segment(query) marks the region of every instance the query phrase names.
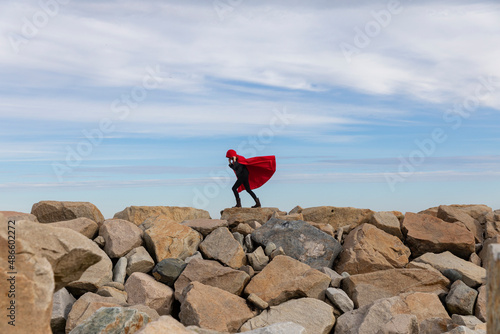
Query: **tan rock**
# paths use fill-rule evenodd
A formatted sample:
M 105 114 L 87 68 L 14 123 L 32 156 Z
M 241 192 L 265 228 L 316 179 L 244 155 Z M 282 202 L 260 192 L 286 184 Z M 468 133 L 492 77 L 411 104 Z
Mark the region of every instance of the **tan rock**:
M 485 225 L 485 237 L 486 239 L 495 237 L 500 236 L 500 214 L 496 213 L 489 213 L 484 217 Z
M 147 273 L 151 271 L 154 267 L 155 263 L 150 255 L 144 247 L 140 246 L 140 247 L 135 248 L 129 252 L 126 256 L 127 262 L 126 275 L 131 276 L 135 272 L 140 272 Z
M 309 297 L 319 299 L 324 299 L 326 290 L 329 286 L 331 280 L 329 276 L 299 261 L 287 256 L 280 255 L 274 258 L 260 273 L 253 277 L 245 289 L 245 294 L 255 294 L 271 306 L 274 306 L 293 298 L 304 297 Z
M 307 223 L 330 235 L 330 236 L 335 237 L 335 231 L 333 227 L 332 226 L 328 224 L 316 223 L 311 221 L 307 221 Z
M 14 211 L 0 211 L 0 215 L 1 213 L 3 215 L 5 219 L 18 221 L 19 220 L 27 220 L 35 222 L 39 222 L 38 221 L 36 216 L 32 214 Z
M 481 220 L 481 217 L 487 214 L 493 210 L 489 207 L 485 205 L 461 205 L 453 204 L 455 205 L 450 205 L 450 207 L 456 208 L 469 215 L 473 218 L 477 220 Z M 440 207 L 433 207 L 426 210 L 419 212 L 420 215 L 422 213 L 431 215 L 437 218 L 438 208 Z
M 183 260 L 196 252 L 201 241 L 201 235 L 190 227 L 179 224 L 171 220 L 158 219 L 153 226 L 145 231 L 143 236 L 147 248 L 150 254 L 154 255 L 157 263 L 167 258 L 178 258 Z
M 112 258 L 119 258 L 124 256 L 133 249 L 142 245 L 142 237 L 143 231 L 138 227 L 129 221 L 118 219 L 105 220 L 99 230 L 99 235 L 103 236 L 105 242 L 104 251 Z
M 179 316 L 181 321 L 185 326 L 194 325 L 204 328 L 225 332 L 234 332 L 238 331 L 242 324 L 256 315 L 247 305 L 245 299 L 232 294 L 224 290 L 197 282 L 192 282 L 184 291 L 184 299 Z
M 153 277 L 143 273 L 137 272 L 131 275 L 127 280 L 125 286 L 125 290 L 128 295 L 127 303 L 131 305 L 138 304 L 143 304 L 157 311 L 159 315 L 168 315 L 171 313 L 174 299 L 174 290 L 166 285 L 155 280 Z
M 440 300 L 437 294 L 431 293 L 416 292 L 412 292 L 400 296 L 410 311 L 410 313 L 416 316 L 419 323 L 429 319 L 434 318 L 450 319 L 448 313 L 443 305 Z
M 462 275 L 462 281 L 470 287 L 477 287 L 485 283 L 486 277 L 486 270 L 468 261 L 461 259 L 449 252 L 445 252 L 440 254 L 427 253 L 414 260 L 416 262 L 420 262 L 429 264 L 442 273 L 447 269 L 453 269 Z
M 410 249 L 414 258 L 429 252 L 436 253 L 440 253 L 446 251 L 450 251 L 460 257 L 468 259 L 470 255 L 475 249 L 474 235 L 463 224 L 448 223 L 438 218 L 423 214 L 416 214 L 407 212 L 402 225 L 402 230 L 406 237 L 406 244 Z
M 180 223 L 195 230 L 200 233 L 205 237 L 211 233 L 211 232 L 220 227 L 229 227 L 227 220 L 211 219 L 194 219 L 190 220 L 186 220 Z
M 88 218 L 83 217 L 74 219 L 60 222 L 48 223 L 53 227 L 62 227 L 71 229 L 77 232 L 82 234 L 88 238 L 93 239 L 96 235 L 99 229 L 98 223 Z
M 245 236 L 252 233 L 254 230 L 249 224 L 245 223 L 241 223 L 232 229 L 233 234 L 235 232 L 237 232 Z
M 403 293 L 414 292 L 420 292 L 433 293 L 439 295 L 446 294 L 448 291 L 449 280 L 441 274 L 432 271 L 421 269 L 390 269 L 388 270 L 376 271 L 371 273 L 354 275 L 345 278 L 342 282 L 342 288 L 354 302 L 356 308 L 367 305 L 380 298 L 389 298 Z
M 340 227 L 351 225 L 353 228 L 357 226 L 370 221 L 371 217 L 374 213 L 372 210 L 366 209 L 360 209 L 349 207 L 320 206 L 322 207 L 316 207 L 306 208 L 301 211 L 305 221 L 311 221 L 322 224 L 329 224 L 336 230 Z
M 362 224 L 349 233 L 344 242 L 343 249 L 338 262 L 335 268 L 336 272 L 349 272 L 351 275 L 371 272 L 381 270 L 404 267 L 408 262 L 409 256 L 411 255 L 410 251 L 402 242 L 399 238 L 387 233 L 371 224 Z
M 276 211 L 275 217 L 282 220 L 292 221 L 297 220 L 304 220 L 302 213 L 296 213 L 284 214 L 280 214 L 277 212 Z
M 469 231 L 471 231 L 475 237 L 476 243 L 482 243 L 483 239 L 483 229 L 480 223 L 469 215 L 458 208 L 450 206 L 441 205 L 438 209 L 437 217 L 447 222 L 454 223 L 459 222 L 465 225 Z
M 163 220 L 169 220 L 180 223 L 186 220 L 199 219 L 210 219 L 210 215 L 207 211 L 188 207 L 154 206 L 131 206 L 115 214 L 114 218 L 127 220 L 138 226 L 142 224 L 147 218 L 157 218 Z
M 479 319 L 484 322 L 488 321 L 487 320 L 487 299 L 486 292 L 487 294 L 487 289 L 486 285 L 482 285 L 482 286 L 478 288 L 478 296 L 475 307 L 474 315 Z
M 452 326 L 452 322 L 451 319 L 447 318 L 438 318 L 436 317 L 434 318 L 427 319 L 419 323 L 420 331 L 420 333 L 431 334 L 440 334 L 444 333 L 448 331 L 448 328 Z
M 192 282 L 198 282 L 224 290 L 240 296 L 245 286 L 250 281 L 250 276 L 245 272 L 222 266 L 219 262 L 215 261 L 199 259 L 192 259 L 174 284 L 175 292 L 175 298 L 182 303 L 184 289 Z
M 488 270 L 487 291 L 486 295 L 490 297 L 487 298 L 487 324 L 489 333 L 500 333 L 500 319 L 498 316 L 500 313 L 500 244 L 492 244 L 487 251 L 489 259 L 488 262 Z
M 500 235 L 499 235 L 492 238 L 489 238 L 484 241 L 483 246 L 481 250 L 478 255 L 481 259 L 482 267 L 484 268 L 488 268 L 488 259 L 489 261 L 488 253 L 489 245 L 493 244 L 500 243 Z
M 0 213 L 0 249 L 3 253 L 0 257 L 0 289 L 1 293 L 0 304 L 2 311 L 2 319 L 0 323 L 0 333 L 51 333 L 51 325 L 52 303 L 54 287 L 54 278 L 51 266 L 48 260 L 41 256 L 38 251 L 31 247 L 29 242 L 20 238 L 21 227 L 10 223 Z M 14 245 L 11 232 L 15 231 L 15 261 L 9 263 L 8 255 L 9 245 Z
M 374 213 L 370 221 L 370 225 L 371 224 L 387 233 L 397 237 L 403 241 L 403 235 L 401 231 L 400 221 L 399 220 L 394 213 L 389 211 L 384 212 L 378 212 Z
M 102 214 L 96 206 L 89 202 L 47 201 L 41 201 L 33 205 L 31 213 L 36 216 L 40 223 L 51 223 L 74 219 L 82 217 L 88 218 L 99 224 L 103 222 L 104 218 Z
M 236 269 L 246 265 L 246 255 L 241 245 L 233 236 L 229 229 L 224 227 L 220 227 L 207 236 L 203 242 L 199 246 L 201 252 L 208 258 L 217 260 L 230 267 Z
M 98 295 L 105 297 L 111 297 L 120 302 L 124 305 L 127 301 L 127 294 L 126 292 L 112 287 L 106 286 L 101 286 L 97 292 Z
M 265 207 L 261 208 L 228 208 L 224 209 L 221 213 L 221 219 L 228 221 L 229 226 L 235 226 L 241 223 L 248 223 L 252 221 L 256 221 L 260 223 L 260 224 L 264 224 L 272 217 L 275 212 L 280 212 L 279 208 L 272 208 Z
M 184 325 L 170 316 L 161 316 L 158 320 L 149 323 L 141 330 L 136 334 L 166 334 L 164 333 L 173 334 L 193 334 L 193 332 L 186 329 Z
M 313 298 L 301 298 L 287 301 L 277 306 L 273 306 L 268 310 L 263 311 L 260 315 L 247 321 L 241 328 L 241 333 L 275 324 L 287 322 L 293 322 L 305 328 L 305 334 L 326 334 L 330 333 L 335 323 L 335 318 L 333 314 L 333 308 L 324 302 Z

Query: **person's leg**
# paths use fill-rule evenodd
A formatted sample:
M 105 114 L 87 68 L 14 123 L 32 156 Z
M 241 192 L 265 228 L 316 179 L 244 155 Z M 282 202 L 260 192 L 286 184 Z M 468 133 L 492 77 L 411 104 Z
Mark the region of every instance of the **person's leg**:
M 242 184 L 243 183 L 241 179 L 237 179 L 237 180 L 234 185 L 233 184 L 232 190 L 235 196 L 236 200 L 236 206 L 234 207 L 241 207 L 241 200 L 239 196 L 238 189 Z
M 259 198 L 258 199 L 256 195 L 250 188 L 249 182 L 247 177 L 246 179 L 243 180 L 243 185 L 244 185 L 246 190 L 252 197 L 255 200 L 256 204 L 251 208 L 256 208 L 261 207 L 260 201 Z

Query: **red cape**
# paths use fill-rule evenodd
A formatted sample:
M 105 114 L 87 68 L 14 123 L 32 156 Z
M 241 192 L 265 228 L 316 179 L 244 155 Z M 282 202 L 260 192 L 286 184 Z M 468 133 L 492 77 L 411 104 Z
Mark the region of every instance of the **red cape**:
M 240 163 L 246 166 L 249 172 L 249 184 L 251 189 L 257 189 L 263 185 L 272 177 L 276 170 L 276 161 L 275 156 L 265 156 L 249 158 L 245 158 L 242 156 L 236 154 L 237 160 Z M 238 188 L 238 192 L 245 190 L 245 187 L 242 185 Z

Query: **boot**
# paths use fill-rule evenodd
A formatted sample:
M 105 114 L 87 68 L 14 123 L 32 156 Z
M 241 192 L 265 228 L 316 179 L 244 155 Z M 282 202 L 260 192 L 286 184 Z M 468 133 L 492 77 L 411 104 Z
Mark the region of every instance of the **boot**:
M 241 200 L 242 199 L 238 198 L 236 199 L 236 203 L 237 201 L 236 206 L 233 207 L 235 208 L 239 208 L 243 207 L 241 205 Z
M 261 204 L 259 198 L 256 198 L 256 203 L 253 207 L 252 205 L 252 208 L 260 208 L 261 206 Z

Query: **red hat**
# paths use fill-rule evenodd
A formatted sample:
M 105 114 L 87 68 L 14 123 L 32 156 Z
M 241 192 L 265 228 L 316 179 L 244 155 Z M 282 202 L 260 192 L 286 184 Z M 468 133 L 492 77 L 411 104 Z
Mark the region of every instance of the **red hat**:
M 235 150 L 234 150 L 231 149 L 227 151 L 226 156 L 227 158 L 231 158 L 237 155 Z

